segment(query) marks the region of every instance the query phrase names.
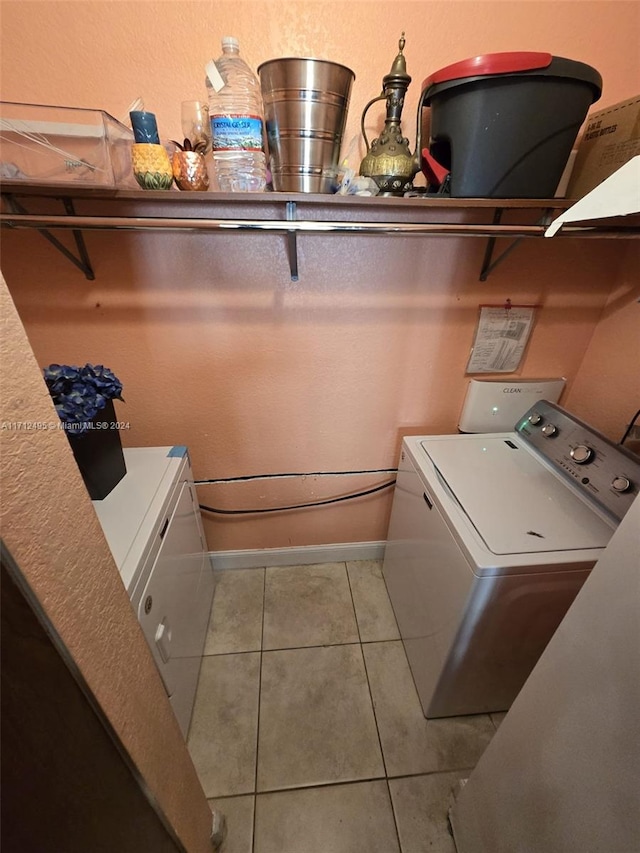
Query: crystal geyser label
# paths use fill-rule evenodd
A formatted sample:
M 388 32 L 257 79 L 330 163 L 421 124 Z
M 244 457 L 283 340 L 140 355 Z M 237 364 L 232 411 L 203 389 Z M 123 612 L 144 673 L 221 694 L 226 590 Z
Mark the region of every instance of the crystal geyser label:
M 259 116 L 231 115 L 211 115 L 212 143 L 214 151 L 230 151 L 243 150 L 262 151 L 263 147 L 262 132 L 262 122 Z

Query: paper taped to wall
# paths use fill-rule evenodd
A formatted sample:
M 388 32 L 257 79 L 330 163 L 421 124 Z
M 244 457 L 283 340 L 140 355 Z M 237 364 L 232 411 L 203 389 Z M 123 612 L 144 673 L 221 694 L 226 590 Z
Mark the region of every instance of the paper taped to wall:
M 470 357 L 465 373 L 507 373 L 515 371 L 519 367 L 532 328 L 534 316 L 534 307 L 523 306 L 497 307 L 482 306 L 480 310 L 480 316 Z

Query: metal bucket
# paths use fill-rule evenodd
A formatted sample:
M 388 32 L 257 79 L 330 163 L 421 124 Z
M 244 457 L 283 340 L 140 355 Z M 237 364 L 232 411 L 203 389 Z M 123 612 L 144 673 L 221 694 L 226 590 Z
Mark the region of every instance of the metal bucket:
M 329 61 L 304 58 L 283 58 L 265 62 L 258 68 L 263 98 L 270 156 L 270 164 L 274 190 L 279 191 L 330 193 L 335 189 L 340 151 L 346 120 L 351 88 L 355 75 L 349 68 Z

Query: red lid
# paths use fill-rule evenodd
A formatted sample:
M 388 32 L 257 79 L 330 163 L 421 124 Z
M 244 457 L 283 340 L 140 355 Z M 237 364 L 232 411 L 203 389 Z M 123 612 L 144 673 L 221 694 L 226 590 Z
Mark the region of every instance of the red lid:
M 422 91 L 435 84 L 466 77 L 475 77 L 510 73 L 534 70 L 548 67 L 554 57 L 549 53 L 523 51 L 525 52 L 506 52 L 482 55 L 458 62 L 445 67 L 435 72 L 423 81 Z

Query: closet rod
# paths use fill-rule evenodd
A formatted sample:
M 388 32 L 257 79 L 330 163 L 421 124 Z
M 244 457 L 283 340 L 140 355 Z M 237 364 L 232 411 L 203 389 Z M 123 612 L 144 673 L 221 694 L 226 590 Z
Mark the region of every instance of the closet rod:
M 265 231 L 277 233 L 342 233 L 361 234 L 455 236 L 496 237 L 540 237 L 544 235 L 545 227 L 540 225 L 517 225 L 411 223 L 327 221 L 232 219 L 185 219 L 166 217 L 89 216 L 83 215 L 67 216 L 3 213 L 0 217 L 0 224 L 10 228 L 43 228 L 95 230 L 120 230 L 229 231 Z M 564 227 L 556 236 L 588 238 L 640 238 L 640 230 L 624 226 L 594 227 L 573 225 Z

